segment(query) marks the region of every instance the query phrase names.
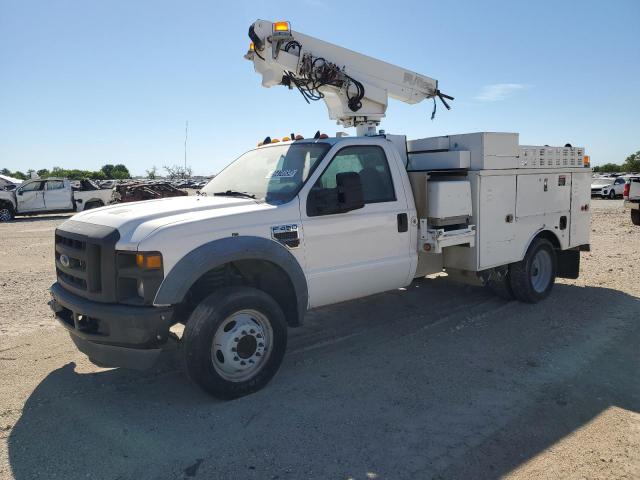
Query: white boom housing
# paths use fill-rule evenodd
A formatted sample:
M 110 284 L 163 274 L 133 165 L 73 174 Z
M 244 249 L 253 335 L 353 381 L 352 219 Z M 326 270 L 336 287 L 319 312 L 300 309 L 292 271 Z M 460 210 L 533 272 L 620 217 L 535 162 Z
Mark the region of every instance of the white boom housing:
M 262 76 L 262 84 L 265 88 L 283 84 L 300 88 L 295 79 L 319 93 L 328 108 L 329 117 L 345 127 L 358 127 L 358 133 L 374 130 L 385 114 L 389 97 L 410 104 L 414 104 L 439 94 L 437 80 L 292 30 L 288 27 L 288 23 L 258 20 L 250 27 L 250 36 L 253 41 L 252 48 L 245 57 L 252 61 L 256 72 Z M 358 82 L 363 90 L 358 102 L 353 100 L 359 93 Z M 330 83 L 323 82 L 320 78 L 321 74 L 325 80 L 330 79 Z M 280 31 L 276 30 L 276 25 L 284 25 Z M 293 75 L 295 81 L 289 83 Z

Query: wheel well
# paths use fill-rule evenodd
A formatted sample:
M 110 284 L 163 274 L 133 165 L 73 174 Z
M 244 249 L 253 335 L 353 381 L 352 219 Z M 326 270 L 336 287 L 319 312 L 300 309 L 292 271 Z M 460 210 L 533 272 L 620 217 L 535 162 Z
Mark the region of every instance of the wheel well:
M 230 262 L 210 270 L 200 277 L 191 287 L 187 293 L 184 304 L 185 313 L 189 313 L 201 300 L 218 289 L 231 286 L 249 286 L 263 291 L 272 297 L 280 306 L 285 316 L 287 323 L 291 326 L 300 326 L 300 319 L 298 314 L 296 293 L 291 280 L 285 271 L 274 263 L 263 260 L 253 260 L 249 259 Z
M 532 241 L 538 238 L 543 238 L 547 240 L 552 244 L 555 249 L 561 249 L 561 246 L 559 241 L 556 235 L 552 232 L 548 230 L 543 230 L 536 235 Z
M 12 211 L 14 210 L 14 206 L 13 205 L 10 201 L 6 200 L 0 200 L 0 207 L 7 207 Z

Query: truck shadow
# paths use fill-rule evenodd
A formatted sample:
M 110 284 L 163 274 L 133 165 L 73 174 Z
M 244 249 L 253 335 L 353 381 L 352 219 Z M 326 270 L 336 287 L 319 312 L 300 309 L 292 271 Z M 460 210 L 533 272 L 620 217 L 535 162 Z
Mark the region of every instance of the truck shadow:
M 393 478 L 499 478 L 576 431 L 612 406 L 640 412 L 639 339 L 640 299 L 612 289 L 558 285 L 550 298 L 536 306 L 498 300 L 479 288 L 452 285 L 441 279 L 417 282 L 405 291 L 391 292 L 311 312 L 305 326 L 291 334 L 290 350 L 280 373 L 265 390 L 232 402 L 215 401 L 192 386 L 170 360 L 158 371 L 143 373 L 114 369 L 80 375 L 72 362 L 50 373 L 33 391 L 8 439 L 9 462 L 15 479 L 50 478 L 310 478 Z

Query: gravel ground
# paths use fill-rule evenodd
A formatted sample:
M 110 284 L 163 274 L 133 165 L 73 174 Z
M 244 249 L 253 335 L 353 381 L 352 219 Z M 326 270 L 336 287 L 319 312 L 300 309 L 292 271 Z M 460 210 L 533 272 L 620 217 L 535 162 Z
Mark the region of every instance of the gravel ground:
M 157 369 L 145 373 L 95 367 L 76 351 L 63 329 L 56 325 L 47 307 L 47 289 L 54 280 L 52 230 L 67 217 L 43 216 L 0 225 L 0 479 L 73 478 L 357 479 L 488 478 L 640 478 L 640 228 L 633 226 L 620 201 L 592 201 L 592 252 L 582 254 L 582 276 L 576 281 L 560 280 L 549 299 L 535 306 L 499 300 L 480 288 L 452 284 L 443 277 L 416 282 L 409 288 L 310 312 L 304 327 L 291 331 L 290 348 L 280 373 L 264 391 L 229 403 L 213 400 L 191 385 L 181 374 L 176 358 L 169 357 Z

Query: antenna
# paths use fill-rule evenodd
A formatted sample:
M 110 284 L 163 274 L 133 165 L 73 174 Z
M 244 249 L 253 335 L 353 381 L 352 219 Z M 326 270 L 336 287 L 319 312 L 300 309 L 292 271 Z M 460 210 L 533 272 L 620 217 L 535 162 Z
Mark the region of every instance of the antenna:
M 186 175 L 187 163 L 187 149 L 188 129 L 188 121 L 187 119 L 185 126 L 185 131 L 184 150 L 184 171 Z

